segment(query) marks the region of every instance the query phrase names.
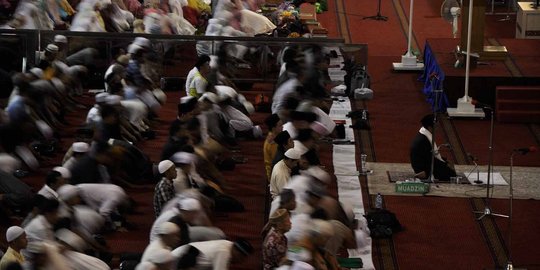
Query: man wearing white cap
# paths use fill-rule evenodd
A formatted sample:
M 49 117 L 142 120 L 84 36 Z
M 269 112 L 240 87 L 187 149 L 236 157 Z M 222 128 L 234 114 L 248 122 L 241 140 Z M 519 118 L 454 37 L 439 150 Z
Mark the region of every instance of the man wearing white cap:
M 190 241 L 204 241 L 220 239 L 224 239 L 225 235 L 223 231 L 216 227 L 212 227 L 206 215 L 203 210 L 200 202 L 196 199 L 183 197 L 185 198 L 180 199 L 176 206 L 165 211 L 155 220 L 150 233 L 150 240 L 151 242 L 157 239 L 160 226 L 165 222 L 169 221 L 177 223 L 180 219 L 182 223 L 188 224 L 187 228 Z
M 109 95 L 109 93 L 105 92 L 103 92 L 101 93 L 96 94 L 95 98 L 95 102 L 96 102 L 92 108 L 89 111 L 86 118 L 86 123 L 92 125 L 99 124 L 102 120 L 100 111 L 100 107 L 104 104 L 105 104 Z
M 164 249 L 170 251 L 178 247 L 180 243 L 180 228 L 174 223 L 166 221 L 168 222 L 161 223 L 157 229 L 157 233 L 158 237 L 147 246 L 142 256 L 141 260 L 142 262 L 146 261 L 150 261 L 149 259 L 153 253 L 157 250 Z
M 194 170 L 194 164 L 198 158 L 195 154 L 187 152 L 176 152 L 171 158 L 175 165 L 176 165 L 177 175 L 173 182 L 174 187 L 176 193 L 180 193 L 188 189 L 193 188 L 199 188 L 206 183 L 204 181 Z
M 119 209 L 128 205 L 128 197 L 125 191 L 120 186 L 112 184 L 93 184 L 89 183 L 87 184 L 79 184 L 78 186 L 81 198 L 88 206 L 96 211 L 107 220 L 111 221 L 111 214 L 119 214 Z
M 280 161 L 273 167 L 270 182 L 270 192 L 273 199 L 277 197 L 283 188 L 289 181 L 291 177 L 291 172 L 294 167 L 296 167 L 301 156 L 299 152 L 293 148 L 286 151 L 283 159 Z
M 110 270 L 110 267 L 106 263 L 99 259 L 95 257 L 90 256 L 83 253 L 86 248 L 86 243 L 81 237 L 67 229 L 61 229 L 56 231 L 55 235 L 59 243 L 65 247 L 62 253 L 63 258 L 71 269 L 84 270 Z
M 206 90 L 207 83 L 203 76 L 208 74 L 210 70 L 210 65 L 209 65 L 211 58 L 207 55 L 203 54 L 198 57 L 197 61 L 194 66 L 189 72 L 186 78 L 185 90 L 188 97 L 189 96 L 200 97 Z M 197 77 L 197 82 L 194 82 Z
M 39 62 L 40 63 L 36 66 L 38 67 L 45 71 L 50 67 L 51 67 L 52 63 L 56 58 L 59 50 L 58 46 L 54 44 L 48 44 L 46 47 L 45 51 L 41 55 Z
M 187 254 L 194 246 L 199 252 L 196 258 L 196 263 L 194 269 L 205 269 L 224 270 L 229 269 L 230 262 L 239 263 L 253 252 L 253 248 L 249 242 L 242 239 L 240 239 L 234 242 L 226 240 L 218 240 L 194 242 L 182 246 L 172 251 L 173 256 L 180 258 Z
M 174 198 L 175 192 L 173 182 L 177 175 L 177 172 L 173 162 L 169 160 L 164 160 L 159 163 L 158 167 L 158 171 L 162 177 L 162 178 L 158 183 L 155 188 L 154 199 L 154 208 L 156 219 L 160 214 L 163 206 L 170 200 Z
M 71 147 L 66 154 L 66 157 L 63 159 L 66 160 L 63 164 L 63 168 L 64 167 L 70 170 L 73 168 L 74 164 L 88 153 L 90 149 L 90 145 L 88 143 L 84 142 L 74 142 Z M 71 156 L 67 159 L 66 158 L 67 156 Z
M 50 199 L 58 200 L 59 198 L 57 191 L 60 187 L 66 183 L 67 179 L 63 177 L 62 173 L 57 170 L 53 170 L 48 173 L 46 177 L 44 186 L 38 191 L 38 194 Z
M 58 51 L 57 59 L 64 62 L 67 56 L 68 40 L 66 36 L 62 35 L 55 35 L 53 40 L 55 45 L 57 46 L 59 50 Z
M 27 242 L 26 235 L 24 229 L 18 226 L 11 226 L 6 232 L 6 240 L 8 244 L 8 248 L 6 252 L 2 257 L 0 261 L 0 270 L 5 270 L 7 266 L 11 263 L 16 262 L 22 264 L 25 260 L 21 253 L 20 253 L 22 249 L 26 248 Z

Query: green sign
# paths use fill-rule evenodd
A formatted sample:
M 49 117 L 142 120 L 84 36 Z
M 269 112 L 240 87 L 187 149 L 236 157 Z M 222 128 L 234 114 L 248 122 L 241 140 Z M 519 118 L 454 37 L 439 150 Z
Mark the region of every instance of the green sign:
M 421 194 L 428 193 L 430 188 L 430 187 L 428 183 L 418 182 L 397 182 L 396 185 L 396 192 L 399 193 L 414 193 Z

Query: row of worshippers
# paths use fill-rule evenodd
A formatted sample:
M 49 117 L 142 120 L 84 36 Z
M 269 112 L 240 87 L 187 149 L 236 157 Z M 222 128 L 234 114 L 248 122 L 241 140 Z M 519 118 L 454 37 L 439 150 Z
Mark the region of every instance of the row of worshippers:
M 47 45 L 45 50 L 40 54 L 37 66 L 24 73 L 18 73 L 13 76 L 13 89 L 4 112 L 0 113 L 0 128 L 2 159 L 8 164 L 12 164 L 9 169 L 19 169 L 23 167 L 36 170 L 43 155 L 52 155 L 59 137 L 56 130 L 68 124 L 64 118 L 66 113 L 81 107 L 74 98 L 82 94 L 82 80 L 88 71 L 87 66 L 92 65 L 92 59 L 96 49 L 86 48 L 70 55 L 66 52 L 68 40 L 65 36 L 55 35 L 53 43 Z M 149 126 L 149 117 L 157 115 L 159 109 L 166 98 L 165 94 L 159 90 L 151 91 L 159 75 L 151 74 L 151 64 L 145 64 L 146 55 L 152 52 L 150 40 L 139 37 L 128 48 L 129 54 L 120 56 L 120 61 L 112 64 L 105 76 L 105 85 L 108 92 L 96 94 L 96 105 L 89 111 L 86 121 L 89 129 L 81 129 L 81 134 L 100 142 L 107 142 L 111 139 L 118 140 L 112 144 L 123 144 L 128 150 L 139 151 L 123 141 L 135 142 L 145 138 L 152 138 L 154 134 Z M 25 164 L 18 164 L 21 160 Z
M 53 154 L 59 138 L 58 129 L 64 127 L 69 124 L 64 117 L 66 113 L 81 107 L 74 98 L 82 94 L 82 80 L 87 74 L 88 58 L 92 58 L 93 50 L 85 50 L 66 57 L 66 49 L 67 37 L 60 35 L 56 35 L 53 43 L 47 45 L 45 51 L 39 52 L 37 65 L 26 72 L 20 73 L 13 72 L 12 81 L 13 89 L 10 89 L 10 95 L 5 109 L 0 109 L 0 150 L 5 159 L 15 159 L 14 169 L 19 169 L 23 166 L 32 170 L 36 170 L 44 156 Z M 25 164 L 15 164 L 21 162 Z
M 21 224 L 21 227 L 11 227 L 6 233 L 6 239 L 10 248 L 7 250 L 15 255 L 2 257 L 0 269 L 15 259 L 16 263 L 23 265 L 27 269 L 110 269 L 109 265 L 112 257 L 101 234 L 114 230 L 123 215 L 130 206 L 130 202 L 126 193 L 122 188 L 114 184 L 100 183 L 71 184 L 71 171 L 64 167 L 55 167 L 46 175 L 44 185 L 30 200 L 33 207 Z M 13 235 L 13 229 L 18 233 Z
M 147 0 L 142 3 L 136 0 L 105 0 L 95 1 L 91 0 L 73 1 L 66 0 L 56 1 L 21 0 L 18 5 L 11 20 L 1 26 L 6 29 L 70 30 L 75 31 L 102 32 L 129 32 L 140 33 L 193 35 L 197 31 L 213 35 L 220 35 L 227 36 L 234 32 L 246 36 L 270 33 L 277 27 L 266 17 L 256 12 L 265 1 L 255 0 L 175 0 L 163 1 Z M 219 27 L 232 27 L 224 32 L 213 30 L 209 31 L 204 29 Z M 213 21 L 208 20 L 213 17 Z
M 327 113 L 328 109 L 323 99 L 327 96 L 324 86 L 324 75 L 325 57 L 320 47 L 313 46 L 301 51 L 295 47 L 286 48 L 281 54 L 282 68 L 272 100 L 272 114 L 264 121 L 269 130 L 263 148 L 265 167 L 272 201 L 269 220 L 262 233 L 264 238 L 263 249 L 263 269 L 270 269 L 317 269 L 340 269 L 336 259 L 341 248 L 354 249 L 363 247 L 369 244 L 369 234 L 364 217 L 355 218 L 353 211 L 329 195 L 327 188 L 332 178 L 323 168 L 318 156 L 318 145 L 327 137 L 331 137 L 336 126 Z M 303 58 L 297 57 L 304 54 Z

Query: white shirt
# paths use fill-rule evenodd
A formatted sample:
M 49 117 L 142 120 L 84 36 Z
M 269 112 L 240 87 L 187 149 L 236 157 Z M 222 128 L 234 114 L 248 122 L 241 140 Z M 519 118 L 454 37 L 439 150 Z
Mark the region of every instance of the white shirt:
M 99 110 L 99 105 L 94 105 L 89 111 L 86 118 L 86 123 L 89 124 L 93 124 L 100 123 L 102 120 L 101 114 Z
M 419 131 L 419 133 L 423 135 L 427 138 L 431 145 L 432 141 L 432 136 L 431 132 L 427 129 L 423 127 L 421 127 Z M 442 157 L 438 151 L 437 152 L 438 147 L 436 143 L 437 142 L 433 143 L 433 146 L 435 150 L 436 156 L 435 154 L 435 158 L 439 159 L 439 160 L 444 162 L 444 159 L 443 161 Z
M 172 209 L 162 212 L 159 217 L 155 220 L 151 228 L 150 233 L 150 242 L 152 242 L 158 239 L 159 239 L 158 230 L 159 226 L 163 223 L 169 221 L 171 218 L 180 214 L 179 210 L 176 208 L 172 208 Z
M 273 114 L 278 113 L 285 105 L 288 98 L 297 96 L 296 87 L 301 86 L 301 82 L 296 78 L 291 78 L 283 83 L 276 91 L 273 96 L 272 101 L 273 99 L 271 110 Z
M 120 187 L 116 185 L 112 184 L 81 184 L 77 185 L 80 191 L 80 195 L 83 200 L 88 206 L 97 211 L 103 216 L 108 217 L 112 212 L 116 211 L 117 206 L 121 203 L 127 200 L 127 196 L 124 190 Z
M 153 251 L 162 249 L 169 250 L 170 252 L 171 249 L 167 246 L 165 245 L 161 239 L 162 238 L 159 238 L 154 241 L 150 242 L 150 243 L 145 249 L 141 259 L 141 262 L 148 261 L 152 262 L 148 258 Z
M 193 67 L 189 72 L 186 79 L 185 88 L 186 93 L 189 97 L 189 90 L 192 82 L 195 76 L 195 74 L 199 72 L 200 71 L 196 68 L 198 67 Z
M 275 198 L 279 196 L 279 194 L 285 185 L 287 184 L 291 177 L 291 170 L 286 164 L 284 159 L 280 161 L 273 167 L 270 182 L 270 191 L 272 198 Z
M 69 250 L 63 252 L 63 256 L 66 262 L 70 267 L 70 269 L 85 270 L 110 270 L 110 267 L 106 263 L 99 259 L 82 253 Z
M 38 215 L 24 228 L 27 236 L 28 242 L 41 241 L 49 241 L 54 242 L 55 240 L 54 236 L 53 227 L 45 218 L 43 215 Z
M 211 240 L 213 241 L 195 242 L 179 247 L 172 251 L 173 256 L 180 258 L 184 253 L 186 253 L 190 246 L 197 248 L 200 252 L 197 259 L 196 269 L 229 270 L 229 263 L 231 256 L 231 250 L 233 247 L 234 243 L 230 241 L 226 240 Z
M 43 196 L 49 199 L 53 199 L 57 200 L 59 199 L 58 196 L 57 192 L 51 188 L 47 185 L 45 184 L 38 192 L 38 194 Z

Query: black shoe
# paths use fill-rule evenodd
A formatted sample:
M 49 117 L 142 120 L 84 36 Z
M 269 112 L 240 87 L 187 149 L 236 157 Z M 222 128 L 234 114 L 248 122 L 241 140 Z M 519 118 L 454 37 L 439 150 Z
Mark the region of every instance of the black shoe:
M 13 174 L 14 176 L 18 178 L 22 178 L 27 176 L 31 173 L 30 172 L 23 170 L 20 169 L 16 170 Z
M 350 126 L 351 128 L 359 130 L 370 130 L 370 126 L 369 125 L 366 121 L 362 121 L 358 120 L 355 124 Z

